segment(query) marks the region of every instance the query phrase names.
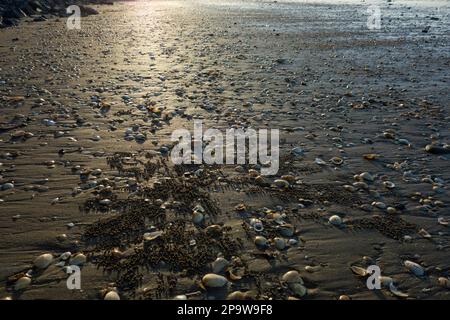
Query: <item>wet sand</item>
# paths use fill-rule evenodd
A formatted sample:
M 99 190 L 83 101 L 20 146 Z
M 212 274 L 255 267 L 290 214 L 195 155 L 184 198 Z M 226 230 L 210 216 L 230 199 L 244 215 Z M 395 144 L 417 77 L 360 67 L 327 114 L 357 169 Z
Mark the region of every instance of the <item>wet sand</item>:
M 342 294 L 354 299 L 401 299 L 386 288 L 368 291 L 365 278 L 352 273 L 352 266 L 366 267 L 375 263 L 409 299 L 449 299 L 449 291 L 444 280 L 449 276 L 449 189 L 449 91 L 449 7 L 407 3 L 382 4 L 382 30 L 367 30 L 367 3 L 224 2 L 192 1 L 117 2 L 114 6 L 95 6 L 101 15 L 84 17 L 81 30 L 66 30 L 64 18 L 22 24 L 18 27 L 0 30 L 0 157 L 1 185 L 11 189 L 0 191 L 0 297 L 18 299 L 102 299 L 106 291 L 117 291 L 121 299 L 168 299 L 187 294 L 189 299 L 223 298 L 237 289 L 256 299 L 338 299 Z M 205 127 L 224 129 L 231 127 L 280 128 L 280 170 L 276 176 L 267 177 L 268 186 L 255 179 L 260 168 L 249 165 L 218 166 L 196 165 L 174 166 L 164 154 L 173 130 L 182 127 L 193 131 L 193 119 L 202 119 Z M 58 263 L 63 252 L 88 256 L 81 269 L 81 291 L 66 289 L 67 275 Z M 219 254 L 230 262 L 229 268 L 220 272 L 230 281 L 226 289 L 205 291 L 199 283 Z M 288 270 L 298 270 L 308 291 L 306 295 L 287 286 L 280 278 Z M 281 238 L 289 244 L 281 251 L 272 243 L 266 248 L 255 247 L 254 238 L 259 234 L 268 239 Z M 33 260 L 44 252 L 55 256 L 53 263 L 42 271 L 33 267 Z M 408 260 L 420 264 L 426 275 L 416 277 L 403 263 Z M 14 290 L 15 281 L 27 273 L 33 281 L 23 290 Z M 205 218 L 200 224 L 193 223 L 192 212 L 200 204 Z M 252 217 L 261 219 L 265 230 L 257 232 L 250 225 Z M 272 182 L 283 177 L 290 186 L 278 189 Z M 434 143 L 440 154 L 425 151 L 425 146 Z M 292 236 L 281 230 L 285 223 L 294 227 Z M 328 219 L 337 214 L 343 222 L 334 226 Z M 146 140 L 133 139 L 141 132 Z

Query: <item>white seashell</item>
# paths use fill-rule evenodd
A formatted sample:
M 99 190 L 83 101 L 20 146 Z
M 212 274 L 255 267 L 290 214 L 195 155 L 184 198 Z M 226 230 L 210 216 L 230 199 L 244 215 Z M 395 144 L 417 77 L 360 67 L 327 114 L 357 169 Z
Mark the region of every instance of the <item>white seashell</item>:
M 268 241 L 265 237 L 261 236 L 256 236 L 254 240 L 254 242 L 257 247 L 264 248 L 268 246 Z
M 294 226 L 290 224 L 283 224 L 277 228 L 279 232 L 282 236 L 289 237 L 293 236 L 295 231 Z
M 117 292 L 113 291 L 109 291 L 104 297 L 104 300 L 120 300 L 120 297 Z
M 70 265 L 74 265 L 79 266 L 85 264 L 87 260 L 87 258 L 84 254 L 80 253 L 78 254 L 77 254 L 73 257 L 70 260 Z
M 364 172 L 359 175 L 360 178 L 367 181 L 372 182 L 374 181 L 374 177 L 368 172 Z
M 246 298 L 246 294 L 240 291 L 234 291 L 227 296 L 227 300 L 245 300 Z
M 226 267 L 230 264 L 225 258 L 219 257 L 212 263 L 212 269 L 214 273 L 220 273 L 224 271 Z
M 278 237 L 277 237 L 273 239 L 273 242 L 275 246 L 278 250 L 282 250 L 286 248 L 286 240 L 282 238 Z
M 305 271 L 309 272 L 310 273 L 316 272 L 316 271 L 320 270 L 320 266 L 311 266 L 307 265 L 309 266 L 305 266 Z
M 423 267 L 416 263 L 408 260 L 404 261 L 404 264 L 407 269 L 415 275 L 418 276 L 423 276 L 425 273 L 425 271 Z
M 210 288 L 219 288 L 225 286 L 228 282 L 228 280 L 224 277 L 223 276 L 212 273 L 208 273 L 210 274 L 206 274 L 202 279 L 202 283 L 205 287 Z
M 53 255 L 48 253 L 41 255 L 34 260 L 34 266 L 39 269 L 44 269 L 46 268 L 52 263 L 53 259 Z
M 197 224 L 201 224 L 202 223 L 204 219 L 204 215 L 200 212 L 198 211 L 194 211 L 192 215 L 192 219 L 193 223 Z
M 289 182 L 283 179 L 277 179 L 274 181 L 274 185 L 280 188 L 288 188 L 289 186 Z
M 178 295 L 174 297 L 173 300 L 186 300 L 188 299 L 186 295 Z
M 386 276 L 381 276 L 378 278 L 380 282 L 380 284 L 383 288 L 384 287 L 388 288 L 391 284 L 395 283 L 394 282 L 393 278 Z
M 298 271 L 294 270 L 293 270 L 286 272 L 282 277 L 282 281 L 289 284 L 292 283 L 298 283 L 303 284 L 303 281 Z
M 338 226 L 342 224 L 342 220 L 338 215 L 334 215 L 329 218 L 329 223 L 333 225 Z
M 14 286 L 14 290 L 18 291 L 21 290 L 25 289 L 27 287 L 31 284 L 31 278 L 25 276 L 20 278 L 16 281 L 16 282 Z
M 383 184 L 387 189 L 391 189 L 395 188 L 395 184 L 393 182 L 389 181 L 384 181 Z

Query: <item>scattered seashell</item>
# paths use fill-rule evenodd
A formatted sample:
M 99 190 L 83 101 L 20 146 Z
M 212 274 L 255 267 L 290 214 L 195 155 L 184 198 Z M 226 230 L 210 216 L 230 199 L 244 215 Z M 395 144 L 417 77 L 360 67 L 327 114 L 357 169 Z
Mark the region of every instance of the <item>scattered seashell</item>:
M 374 177 L 368 172 L 364 172 L 359 175 L 360 178 L 367 181 L 372 182 L 374 181 Z
M 391 282 L 389 286 L 389 288 L 390 292 L 394 294 L 396 296 L 402 298 L 408 298 L 408 294 L 402 292 L 397 289 L 393 282 Z
M 276 187 L 283 188 L 289 188 L 289 182 L 283 179 L 276 179 L 274 182 L 274 184 Z
M 334 157 L 330 159 L 330 163 L 331 162 L 336 165 L 342 165 L 343 163 L 343 159 L 339 157 Z
M 270 184 L 268 180 L 265 177 L 261 176 L 257 176 L 255 179 L 255 183 L 260 186 L 269 186 Z
M 386 212 L 390 214 L 395 214 L 397 213 L 397 209 L 396 209 L 393 207 L 387 207 Z
M 359 276 L 364 277 L 368 275 L 369 275 L 366 269 L 358 266 L 351 266 L 351 269 L 353 273 Z
M 238 291 L 234 291 L 227 296 L 227 300 L 245 300 L 246 298 L 246 294 L 244 292 Z
M 46 268 L 52 263 L 53 259 L 53 255 L 49 253 L 47 253 L 41 255 L 34 260 L 34 266 L 39 269 L 44 269 Z
M 264 248 L 268 247 L 268 241 L 265 237 L 261 236 L 256 236 L 254 242 L 256 246 L 260 248 Z
M 224 258 L 220 257 L 219 256 L 212 264 L 212 269 L 213 273 L 220 273 L 224 271 L 226 267 L 228 267 L 230 263 L 229 262 L 229 261 Z
M 363 157 L 364 159 L 369 160 L 375 160 L 379 158 L 380 157 L 379 155 L 374 153 L 369 153 L 371 154 L 364 154 Z
M 439 145 L 430 144 L 425 146 L 425 151 L 432 154 L 440 154 L 438 155 L 449 154 L 450 152 L 450 148 L 446 148 L 438 146 Z
M 212 273 L 208 273 L 210 274 L 206 274 L 202 279 L 202 284 L 207 288 L 219 288 L 225 286 L 228 282 L 228 280 L 224 277 L 223 276 Z
M 343 295 L 339 296 L 338 300 L 351 300 L 351 298 L 347 295 Z
M 372 205 L 373 206 L 383 210 L 387 208 L 387 205 L 385 203 L 381 202 L 373 202 Z
M 9 190 L 14 188 L 14 184 L 12 183 L 4 183 L 3 186 L 2 184 L 0 189 L 3 191 Z
M 282 238 L 278 237 L 275 237 L 273 240 L 274 246 L 279 250 L 284 250 L 286 247 L 286 240 Z
M 152 232 L 148 232 L 144 233 L 143 238 L 146 241 L 152 241 L 160 237 L 164 232 L 162 231 L 154 231 Z
M 391 284 L 395 283 L 394 282 L 393 278 L 386 276 L 381 276 L 377 279 L 379 279 L 380 283 L 381 286 L 387 288 L 389 288 Z
M 391 189 L 395 188 L 395 184 L 393 182 L 389 181 L 384 181 L 383 184 L 387 189 Z
M 323 160 L 319 158 L 315 158 L 315 161 L 314 162 L 319 165 L 326 165 L 326 162 Z
M 338 226 L 342 225 L 343 221 L 342 221 L 341 217 L 338 216 L 338 215 L 334 215 L 329 218 L 329 223 L 333 225 Z
M 120 300 L 120 297 L 118 293 L 114 291 L 110 291 L 104 296 L 104 300 Z
M 303 284 L 303 280 L 300 275 L 298 271 L 294 270 L 293 270 L 286 272 L 282 277 L 282 281 L 288 284 L 293 283 L 298 283 Z
M 80 253 L 78 254 L 77 254 L 73 257 L 70 260 L 70 265 L 74 265 L 79 266 L 85 264 L 87 260 L 87 258 L 84 254 Z
M 14 290 L 19 291 L 24 289 L 30 285 L 31 283 L 31 278 L 30 278 L 26 276 L 19 278 L 16 282 L 14 286 Z
M 64 261 L 70 258 L 71 256 L 71 252 L 64 252 L 64 253 L 60 255 L 59 259 Z
M 444 277 L 439 277 L 437 281 L 438 281 L 438 283 L 441 287 L 450 289 L 450 280 L 448 278 Z
M 292 292 L 294 292 L 296 296 L 302 297 L 306 295 L 307 293 L 307 289 L 303 284 L 299 283 L 290 283 L 288 285 Z
M 201 224 L 202 223 L 204 219 L 204 215 L 200 212 L 198 211 L 194 211 L 192 215 L 192 219 L 193 223 L 197 224 Z
M 416 263 L 409 260 L 405 260 L 407 261 L 404 261 L 404 264 L 407 269 L 415 275 L 420 277 L 421 275 L 422 277 L 425 273 L 425 271 L 423 267 Z
M 282 225 L 277 227 L 278 230 L 281 235 L 286 237 L 290 237 L 294 235 L 295 230 L 293 225 L 289 224 L 284 224 Z
M 310 273 L 316 272 L 316 271 L 320 270 L 320 266 L 311 266 L 307 265 L 309 266 L 305 266 L 305 271 L 309 272 Z
M 448 226 L 450 222 L 449 221 L 449 220 L 443 217 L 439 217 L 438 219 L 438 223 L 444 226 Z
M 264 230 L 263 224 L 261 220 L 254 218 L 253 217 L 250 221 L 250 224 L 256 232 L 260 232 Z
M 429 239 L 433 237 L 423 228 L 418 231 L 419 235 L 420 235 L 424 238 Z

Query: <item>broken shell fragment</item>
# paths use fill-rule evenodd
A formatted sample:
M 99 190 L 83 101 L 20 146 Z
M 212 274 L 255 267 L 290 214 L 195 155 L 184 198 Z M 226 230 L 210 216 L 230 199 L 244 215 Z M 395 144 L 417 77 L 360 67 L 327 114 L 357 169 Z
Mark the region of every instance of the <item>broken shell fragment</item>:
M 228 282 L 228 280 L 224 277 L 220 275 L 212 273 L 208 273 L 210 274 L 206 274 L 202 279 L 202 284 L 207 288 L 219 288 L 225 286 Z
M 46 268 L 52 263 L 53 259 L 53 255 L 49 253 L 47 253 L 41 255 L 34 260 L 34 266 L 39 269 L 44 269 Z

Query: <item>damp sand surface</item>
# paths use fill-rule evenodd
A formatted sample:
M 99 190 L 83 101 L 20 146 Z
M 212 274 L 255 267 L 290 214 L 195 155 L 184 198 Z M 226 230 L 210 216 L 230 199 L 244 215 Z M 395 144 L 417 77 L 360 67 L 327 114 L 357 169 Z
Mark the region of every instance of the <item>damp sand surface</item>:
M 21 23 L 19 27 L 0 30 L 0 185 L 0 297 L 18 299 L 102 299 L 107 291 L 117 291 L 121 299 L 168 299 L 185 294 L 190 299 L 224 298 L 233 291 L 247 292 L 246 297 L 257 299 L 337 299 L 343 295 L 356 299 L 401 299 L 387 288 L 368 290 L 365 278 L 352 272 L 351 266 L 379 265 L 383 275 L 393 278 L 397 288 L 411 299 L 449 299 L 449 292 L 445 285 L 450 263 L 449 202 L 449 63 L 449 8 L 439 2 L 380 2 L 382 21 L 380 30 L 367 29 L 367 1 L 305 1 L 293 2 L 249 1 L 191 1 L 133 1 L 95 7 L 101 14 L 82 18 L 82 30 L 67 30 L 65 19 Z M 264 128 L 280 130 L 280 169 L 276 176 L 259 177 L 260 167 L 252 165 L 174 165 L 164 153 L 171 148 L 170 134 L 179 127 L 193 131 L 193 120 L 202 120 L 204 128 Z M 81 290 L 67 290 L 64 263 L 58 258 L 64 251 L 88 256 L 81 270 Z M 200 283 L 218 255 L 224 257 L 230 264 L 220 272 L 230 283 L 220 290 L 204 290 Z M 285 285 L 280 277 L 289 270 L 299 271 L 307 291 Z M 54 255 L 54 261 L 44 270 L 33 269 L 33 260 L 44 252 Z M 417 277 L 403 265 L 406 259 L 418 263 L 424 270 L 424 276 Z M 32 280 L 24 290 L 13 290 L 17 279 L 28 273 Z M 256 247 L 253 240 L 259 235 L 269 240 L 266 248 Z M 342 220 L 339 225 L 330 224 L 329 218 L 335 214 Z M 254 219 L 261 220 L 263 231 L 253 230 Z M 433 143 L 432 153 L 423 149 Z M 275 247 L 285 242 L 285 249 Z

